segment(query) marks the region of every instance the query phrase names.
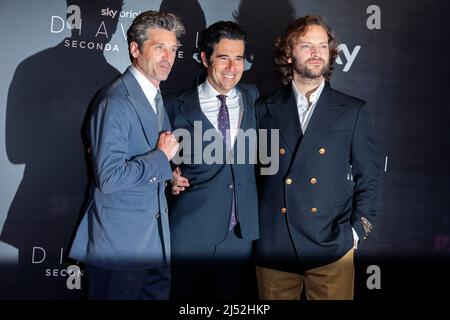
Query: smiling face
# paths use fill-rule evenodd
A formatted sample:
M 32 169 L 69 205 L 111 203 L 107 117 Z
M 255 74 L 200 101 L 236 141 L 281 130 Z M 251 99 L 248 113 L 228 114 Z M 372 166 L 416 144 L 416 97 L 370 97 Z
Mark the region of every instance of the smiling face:
M 329 59 L 330 57 L 328 39 L 328 35 L 326 31 L 322 26 L 316 25 L 309 25 L 303 35 L 299 36 L 292 50 L 292 55 L 287 62 L 293 64 L 294 74 L 294 78 L 299 77 L 311 79 L 316 79 L 321 78 L 329 71 Z
M 154 85 L 158 88 L 161 81 L 163 81 L 167 79 L 173 65 L 176 56 L 176 52 L 178 47 L 177 40 L 175 33 L 164 29 L 147 29 L 148 39 L 144 41 L 140 49 L 137 43 L 133 41 L 130 44 L 130 52 L 133 58 L 133 65 Z
M 214 50 L 208 61 L 204 52 L 201 52 L 202 61 L 205 67 L 207 67 L 207 80 L 219 93 L 226 94 L 237 85 L 241 78 L 244 70 L 244 52 L 245 48 L 244 41 L 238 40 L 221 39 L 214 47 Z

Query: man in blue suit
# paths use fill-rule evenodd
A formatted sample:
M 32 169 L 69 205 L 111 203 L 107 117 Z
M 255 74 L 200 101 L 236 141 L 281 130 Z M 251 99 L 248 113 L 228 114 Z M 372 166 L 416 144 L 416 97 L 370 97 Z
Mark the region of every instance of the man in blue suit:
M 169 118 L 173 128 L 189 133 L 187 137 L 183 137 L 183 161 L 179 167 L 183 176 L 190 182 L 182 185 L 180 175 L 175 175 L 173 192 L 177 194 L 179 189 L 186 189 L 174 197 L 170 204 L 170 223 L 172 239 L 172 267 L 173 285 L 171 295 L 174 299 L 198 299 L 207 300 L 248 298 L 247 291 L 251 286 L 251 274 L 250 262 L 252 250 L 252 241 L 259 236 L 258 220 L 257 191 L 255 182 L 254 163 L 250 159 L 255 155 L 256 143 L 241 143 L 245 134 L 249 130 L 255 134 L 256 122 L 254 104 L 259 92 L 254 85 L 238 84 L 244 70 L 244 58 L 246 43 L 246 36 L 240 26 L 233 22 L 220 21 L 208 27 L 201 35 L 199 45 L 202 63 L 207 69 L 206 80 L 185 91 L 170 96 L 165 99 Z M 208 152 L 210 144 L 206 137 L 212 133 L 214 137 L 213 141 L 223 152 L 216 151 L 212 156 L 219 160 L 212 163 L 204 157 Z M 184 147 L 187 145 L 193 146 L 194 151 Z
M 94 179 L 86 212 L 78 229 L 69 256 L 86 264 L 89 288 L 89 299 L 168 299 L 170 284 L 170 240 L 167 205 L 164 190 L 166 181 L 172 177 L 170 161 L 178 149 L 178 143 L 172 133 L 159 90 L 160 82 L 166 80 L 174 62 L 178 45 L 177 38 L 184 33 L 184 28 L 176 15 L 147 11 L 135 18 L 127 33 L 130 57 L 132 64 L 122 75 L 100 91 L 93 104 L 93 109 L 88 126 L 88 135 L 91 151 Z
M 378 184 L 378 166 L 368 113 L 368 107 L 364 101 L 332 89 L 328 82 L 337 53 L 337 45 L 331 30 L 319 16 L 305 16 L 293 22 L 275 44 L 275 60 L 286 85 L 270 97 L 258 103 L 256 108 L 259 129 L 280 129 L 279 170 L 275 175 L 261 176 L 260 203 L 260 221 L 261 235 L 256 246 L 258 288 L 261 299 L 299 299 L 304 289 L 307 299 L 353 299 L 354 273 L 353 255 L 359 239 L 365 239 L 372 229 L 371 222 L 375 215 L 375 195 Z

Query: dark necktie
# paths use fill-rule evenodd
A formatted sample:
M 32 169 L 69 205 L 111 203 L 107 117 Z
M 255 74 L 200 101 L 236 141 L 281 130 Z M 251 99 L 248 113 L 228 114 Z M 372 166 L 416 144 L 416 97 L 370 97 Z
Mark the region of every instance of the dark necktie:
M 227 95 L 218 95 L 217 97 L 221 103 L 218 115 L 218 126 L 223 138 L 224 138 L 226 147 L 231 149 L 230 123 L 228 109 L 226 102 Z M 237 223 L 236 204 L 236 200 L 234 190 L 234 185 L 230 185 L 231 188 L 233 188 L 232 204 L 230 221 L 229 228 L 230 232 L 235 227 Z
M 155 104 L 157 116 L 158 130 L 159 133 L 162 130 L 164 117 L 164 105 L 161 93 L 160 94 L 160 90 L 157 90 L 157 93 L 155 97 Z

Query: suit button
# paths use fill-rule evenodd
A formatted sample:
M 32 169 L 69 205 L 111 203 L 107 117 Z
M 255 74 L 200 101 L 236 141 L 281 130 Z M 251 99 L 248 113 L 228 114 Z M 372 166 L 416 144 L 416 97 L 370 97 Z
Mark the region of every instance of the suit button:
M 280 148 L 279 151 L 280 155 L 284 155 L 286 152 L 284 148 Z
M 280 210 L 283 215 L 286 214 L 287 210 L 287 209 L 283 207 L 283 208 L 280 209 Z
M 150 183 L 156 181 L 156 177 L 153 177 L 149 179 L 149 181 Z
M 317 183 L 317 179 L 313 177 L 313 178 L 310 179 L 310 183 L 312 184 L 316 184 Z
M 166 182 L 165 182 L 165 186 L 166 188 L 168 183 Z
M 160 217 L 160 213 L 158 212 L 155 216 L 156 220 L 157 219 Z
M 310 210 L 311 213 L 317 213 L 318 211 L 319 210 L 315 207 L 312 207 Z
M 291 178 L 286 178 L 285 183 L 288 185 L 292 184 L 292 182 L 293 182 Z
M 326 153 L 326 149 L 322 147 L 320 148 L 319 149 L 319 153 L 320 155 L 324 155 Z
M 165 208 L 165 213 L 168 213 L 168 208 Z
M 229 184 L 228 187 L 229 189 L 233 189 L 235 187 L 231 184 Z

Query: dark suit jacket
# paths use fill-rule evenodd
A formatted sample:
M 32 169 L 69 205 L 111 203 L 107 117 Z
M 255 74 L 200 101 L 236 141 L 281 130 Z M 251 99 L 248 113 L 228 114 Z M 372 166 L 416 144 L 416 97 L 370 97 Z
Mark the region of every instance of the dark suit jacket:
M 187 90 L 164 98 L 166 109 L 173 129 L 184 129 L 189 132 L 192 151 L 184 149 L 184 156 L 191 159 L 191 164 L 183 163 L 180 166 L 182 173 L 190 182 L 190 187 L 170 201 L 170 218 L 171 236 L 174 241 L 197 241 L 212 244 L 217 244 L 224 240 L 227 234 L 230 220 L 233 191 L 236 195 L 237 205 L 237 213 L 240 225 L 240 230 L 243 238 L 253 240 L 259 237 L 257 191 L 255 179 L 255 160 L 252 165 L 248 160 L 256 151 L 256 145 L 245 149 L 246 157 L 245 164 L 212 164 L 207 164 L 203 161 L 199 164 L 194 164 L 194 159 L 198 152 L 194 153 L 194 121 L 200 121 L 203 128 L 195 133 L 201 140 L 201 136 L 207 129 L 215 129 L 201 110 L 197 87 L 195 86 Z M 243 99 L 243 109 L 240 127 L 243 131 L 256 128 L 256 121 L 254 105 L 259 92 L 254 85 L 243 84 L 236 87 Z M 210 141 L 204 141 L 201 146 L 201 153 L 209 145 Z M 234 147 L 234 153 L 239 146 L 239 133 Z M 238 149 L 240 153 L 244 152 L 242 147 Z
M 326 83 L 305 133 L 302 138 L 297 108 L 291 84 L 287 85 L 266 100 L 258 101 L 256 109 L 259 129 L 280 129 L 279 170 L 275 175 L 260 176 L 260 238 L 257 242 L 257 260 L 259 265 L 289 272 L 297 272 L 330 263 L 342 257 L 353 245 L 352 226 L 361 239 L 367 236 L 360 222 L 361 217 L 365 217 L 370 221 L 375 215 L 375 194 L 378 183 L 378 165 L 376 161 L 375 146 L 364 101 L 334 90 Z
M 172 173 L 168 159 L 162 151 L 156 148 L 158 137 L 157 117 L 136 79 L 129 70 L 101 91 L 94 102 L 95 108 L 90 119 L 88 131 L 91 149 L 95 184 L 92 188 L 86 211 L 78 230 L 70 252 L 70 257 L 104 269 L 126 271 L 162 266 L 169 262 L 170 252 L 170 240 L 167 205 L 164 193 L 165 181 L 171 179 Z M 163 130 L 170 130 L 170 124 L 166 116 L 163 123 Z

